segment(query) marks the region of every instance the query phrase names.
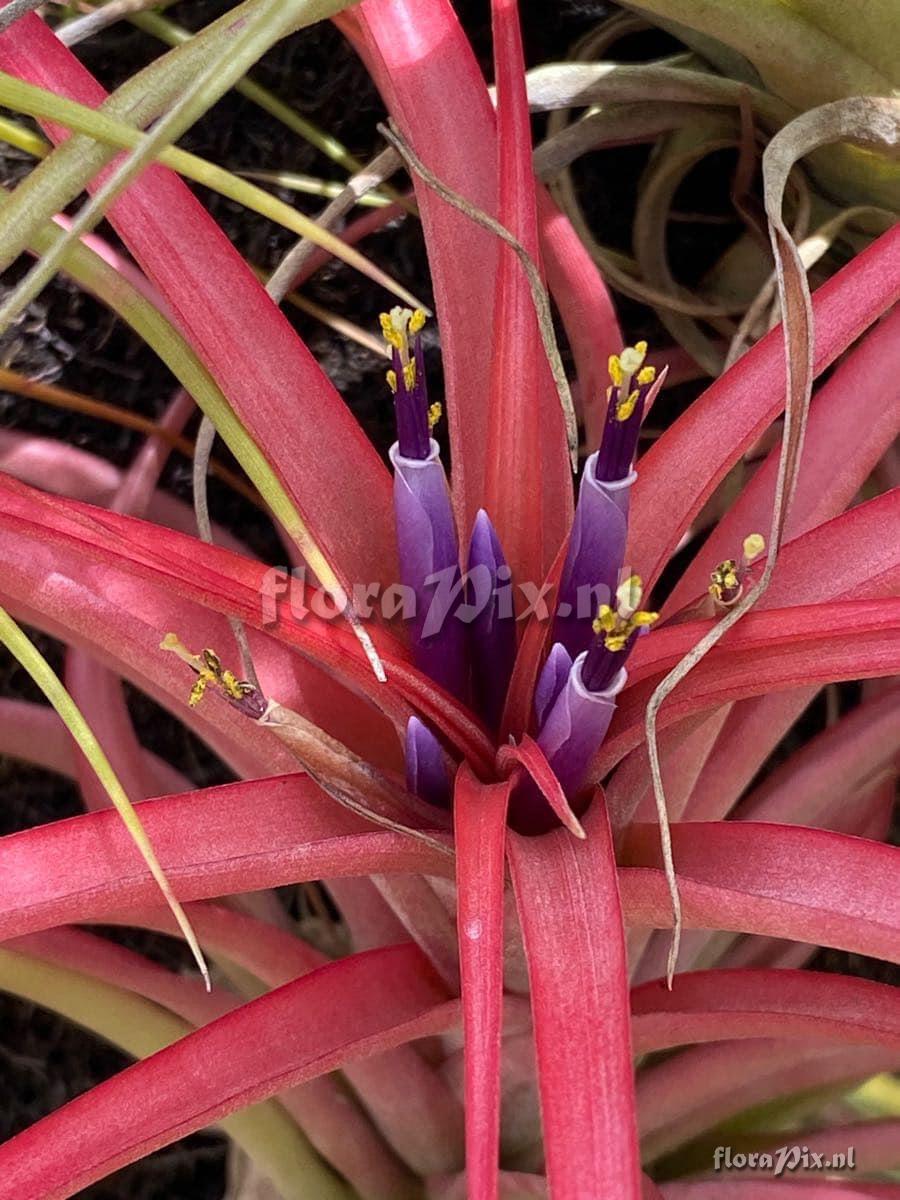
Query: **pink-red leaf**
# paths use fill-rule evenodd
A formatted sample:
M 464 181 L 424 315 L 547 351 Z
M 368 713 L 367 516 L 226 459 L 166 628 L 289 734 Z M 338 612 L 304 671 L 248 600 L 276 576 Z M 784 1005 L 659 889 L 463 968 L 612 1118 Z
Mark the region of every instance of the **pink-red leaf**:
M 821 1038 L 828 1042 L 881 1045 L 900 1051 L 900 994 L 895 988 L 868 980 L 803 971 L 779 970 L 716 970 L 679 974 L 670 992 L 662 979 L 635 988 L 631 993 L 632 1031 L 636 1055 L 692 1043 L 769 1036 L 775 1028 L 780 1036 L 792 1038 Z
M 745 822 L 679 823 L 672 826 L 673 855 L 681 893 L 686 928 L 695 927 L 757 933 L 843 949 L 895 961 L 900 955 L 900 849 L 842 834 L 796 826 Z M 660 872 L 622 870 L 623 905 L 630 923 L 666 928 L 672 918 L 664 900 Z M 659 866 L 659 833 L 654 825 L 633 826 L 626 839 L 623 862 L 629 867 Z
M 563 829 L 532 839 L 509 833 L 509 860 L 529 971 L 549 1187 L 556 1200 L 573 1200 L 586 1196 L 615 1196 L 619 1200 L 638 1200 L 641 1194 L 640 1169 L 637 1147 L 627 990 L 627 967 L 612 842 L 603 797 L 597 795 L 585 821 L 588 839 L 579 842 Z
M 660 729 L 695 713 L 751 696 L 841 679 L 888 676 L 900 669 L 900 599 L 892 597 L 752 612 L 697 665 L 659 712 Z M 660 629 L 645 640 L 646 649 L 639 646 L 629 667 L 631 684 L 620 697 L 617 714 L 594 766 L 600 776 L 643 740 L 644 712 L 662 672 L 674 665 L 708 627 L 704 621 Z
M 696 515 L 733 463 L 763 432 L 784 406 L 785 374 L 782 331 L 778 325 L 732 368 L 711 386 L 641 459 L 632 501 L 627 562 L 634 563 L 648 586 L 654 581 Z M 892 228 L 818 289 L 813 298 L 816 334 L 814 371 L 819 374 L 900 296 L 900 227 Z
M 498 1200 L 500 1105 L 500 1058 L 503 1010 L 503 919 L 505 870 L 506 818 L 511 783 L 488 785 L 480 783 L 465 763 L 457 773 L 454 796 L 454 822 L 456 853 L 457 917 L 460 957 L 465 1063 L 466 1167 L 469 1194 L 483 1200 Z
M 534 303 L 523 268 L 512 248 L 500 246 L 496 283 L 488 413 L 485 501 L 515 579 L 534 581 L 544 578 L 571 523 L 573 494 L 563 414 L 541 340 Z M 517 0 L 491 0 L 497 99 L 497 152 L 499 161 L 498 212 L 500 222 L 516 237 L 534 261 L 539 260 L 535 188 L 532 166 L 531 136 Z
M 401 871 L 450 876 L 451 860 L 408 835 L 371 830 L 371 826 L 324 796 L 308 777 L 297 775 L 239 783 L 145 802 L 140 809 L 143 824 L 176 893 L 183 900 L 199 899 L 338 875 L 363 875 Z M 106 810 L 23 831 L 2 840 L 4 869 L 0 878 L 0 937 L 10 937 L 64 923 L 101 921 L 112 914 L 156 903 L 153 882 L 116 813 Z
M 447 1029 L 458 1020 L 458 1005 L 449 1002 L 416 948 L 409 945 L 358 954 L 325 966 L 226 1015 L 89 1091 L 0 1147 L 0 1197 L 7 1200 L 62 1200 L 125 1164 L 252 1103 L 350 1062 Z
M 839 366 L 812 401 L 798 480 L 786 526 L 786 537 L 789 541 L 833 517 L 849 505 L 878 460 L 900 431 L 900 307 L 875 326 Z M 780 448 L 776 446 L 706 541 L 699 555 L 682 577 L 667 602 L 667 611 L 673 611 L 706 589 L 709 571 L 721 560 L 736 556 L 746 534 L 769 529 Z M 847 397 L 859 387 L 862 379 L 867 402 L 858 420 L 848 412 Z M 831 559 L 829 566 L 841 565 L 839 559 Z M 775 579 L 785 566 L 780 561 Z
M 178 320 L 180 326 L 276 472 L 309 529 L 344 582 L 394 579 L 395 548 L 388 473 L 344 402 L 221 229 L 175 173 L 153 165 L 109 208 L 109 219 Z M 0 67 L 11 74 L 96 108 L 107 96 L 104 90 L 38 16 L 26 15 L 0 36 Z M 50 136 L 61 137 L 61 130 L 49 129 Z

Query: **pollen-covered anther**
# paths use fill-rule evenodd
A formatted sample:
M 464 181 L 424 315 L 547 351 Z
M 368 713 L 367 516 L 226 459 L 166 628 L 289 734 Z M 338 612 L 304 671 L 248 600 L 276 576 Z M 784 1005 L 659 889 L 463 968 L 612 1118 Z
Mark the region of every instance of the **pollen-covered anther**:
M 443 414 L 443 405 L 439 402 L 432 403 L 428 410 L 428 423 L 429 431 L 433 430 L 441 419 Z
M 381 313 L 379 319 L 385 341 L 400 353 L 404 367 L 409 360 L 410 338 L 423 329 L 426 319 L 424 311 L 420 309 L 413 310 L 397 306 L 386 313 Z
M 726 559 L 719 563 L 710 574 L 709 593 L 717 603 L 727 607 L 733 606 L 741 596 L 747 571 L 751 564 L 765 552 L 766 545 L 765 540 L 758 532 L 745 537 L 742 547 L 742 557 L 739 563 L 736 559 Z
M 226 699 L 235 702 L 246 702 L 249 697 L 258 695 L 257 689 L 248 681 L 240 680 L 229 670 L 224 668 L 215 652 L 207 647 L 197 655 L 189 651 L 175 634 L 169 633 L 161 641 L 160 648 L 174 653 L 197 673 L 197 677 L 190 691 L 188 702 L 190 707 L 196 707 L 204 696 L 208 687 L 212 685 L 219 690 Z
M 642 597 L 642 582 L 639 576 L 633 574 L 621 584 L 616 593 L 617 605 L 615 609 L 606 604 L 600 605 L 597 615 L 593 623 L 593 630 L 598 636 L 603 635 L 604 647 L 613 652 L 618 652 L 624 649 L 632 635 L 642 628 L 650 627 L 658 618 L 658 613 L 641 610 L 640 605 Z
M 626 421 L 632 416 L 640 394 L 638 390 L 633 390 L 626 399 L 618 403 L 616 407 L 616 418 L 620 421 Z

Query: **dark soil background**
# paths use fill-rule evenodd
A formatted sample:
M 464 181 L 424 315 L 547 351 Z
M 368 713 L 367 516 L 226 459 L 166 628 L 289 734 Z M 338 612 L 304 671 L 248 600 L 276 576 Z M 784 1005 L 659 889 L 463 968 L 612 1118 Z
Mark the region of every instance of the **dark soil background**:
M 174 380 L 151 351 L 104 308 L 59 278 L 0 346 L 2 365 L 154 418 L 162 412 L 174 389 Z M 127 1065 L 125 1056 L 42 1009 L 0 995 L 0 1141 Z M 364 70 L 334 28 L 322 26 L 287 39 L 261 62 L 253 77 L 340 139 L 361 159 L 370 157 L 378 142 L 375 127 L 385 112 Z M 181 142 L 184 147 L 231 169 L 283 169 L 330 178 L 342 177 L 329 161 L 243 98 L 232 92 Z M 214 1134 L 201 1134 L 162 1151 L 79 1194 L 92 1200 L 219 1200 L 225 1187 L 225 1140 Z M 392 438 L 390 406 L 380 359 L 288 309 L 305 339 L 379 446 L 385 449 Z M 594 156 L 579 167 L 579 182 L 591 221 L 606 243 L 628 249 L 632 201 L 648 150 L 631 148 Z M 64 440 L 124 466 L 130 462 L 142 438 L 112 425 L 0 392 L 0 424 Z M 10 760 L 0 760 L 0 835 L 80 812 L 77 788 L 53 774 Z M 615 7 L 586 0 L 522 0 L 526 53 L 533 64 L 564 57 L 569 47 Z M 132 688 L 128 697 L 142 740 L 202 785 L 226 781 L 229 772 L 181 725 Z M 83 61 L 110 90 L 162 52 L 155 41 L 124 23 L 76 48 Z M 291 244 L 291 236 L 225 199 L 203 193 L 204 200 L 242 253 L 259 266 L 272 268 Z M 374 331 L 384 294 L 339 264 L 319 272 L 304 293 Z M 367 241 L 366 252 L 423 298 L 431 294 L 419 228 L 410 220 Z M 237 529 L 262 557 L 281 561 L 272 526 L 247 502 L 213 480 L 209 481 L 212 515 Z M 675 270 L 687 281 L 717 257 L 738 226 L 676 227 L 670 249 Z M 695 212 L 727 212 L 732 158 L 720 154 L 690 179 L 683 206 Z M 488 0 L 456 0 L 456 7 L 489 77 L 490 35 Z M 186 0 L 168 10 L 174 20 L 197 29 L 233 5 L 223 0 Z M 116 934 L 133 947 L 175 965 L 183 960 L 171 941 L 146 934 Z M 617 56 L 653 57 L 675 45 L 662 34 L 647 33 L 618 45 Z M 658 332 L 652 313 L 620 297 L 624 327 L 631 338 Z M 40 699 L 22 670 L 0 663 L 1 694 Z M 163 477 L 166 488 L 190 500 L 190 464 L 174 454 Z M 28 159 L 0 146 L 0 180 L 9 185 L 27 171 Z M 283 191 L 281 197 L 314 214 L 323 202 Z M 429 353 L 428 368 L 436 394 L 440 394 L 440 363 L 436 348 Z M 665 399 L 670 417 L 692 395 L 684 388 Z M 57 667 L 61 665 L 60 648 L 43 636 L 39 643 Z M 846 956 L 829 955 L 824 965 L 847 970 Z M 818 727 L 822 714 L 814 708 L 808 726 Z M 857 698 L 850 688 L 842 700 L 849 705 Z

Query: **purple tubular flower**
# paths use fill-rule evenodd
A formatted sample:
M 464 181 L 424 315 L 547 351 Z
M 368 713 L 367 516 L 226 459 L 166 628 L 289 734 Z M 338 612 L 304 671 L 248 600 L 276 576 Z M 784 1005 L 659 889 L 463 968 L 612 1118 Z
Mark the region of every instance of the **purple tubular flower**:
M 440 685 L 461 699 L 465 699 L 468 679 L 466 628 L 455 613 L 463 601 L 463 584 L 459 564 L 457 536 L 449 492 L 437 442 L 431 439 L 429 454 L 425 459 L 410 459 L 401 454 L 397 442 L 391 447 L 390 458 L 394 468 L 394 501 L 401 579 L 414 596 L 415 610 L 412 616 L 412 645 L 416 665 Z
M 467 569 L 467 604 L 472 615 L 470 629 L 474 703 L 490 729 L 495 729 L 499 726 L 516 652 L 515 616 L 509 584 L 511 574 L 494 528 L 484 509 L 477 513 L 470 542 Z
M 534 706 L 536 725 L 540 728 L 566 682 L 572 667 L 572 657 L 561 643 L 555 643 L 551 649 L 537 682 L 534 695 Z
M 596 465 L 600 452 L 595 452 L 587 461 L 582 477 L 566 559 L 561 579 L 554 637 L 574 656 L 587 648 L 591 638 L 591 623 L 600 603 L 608 602 L 612 597 L 624 559 L 631 487 L 637 476 L 635 471 L 613 482 L 602 482 L 596 478 Z
M 449 809 L 451 796 L 450 782 L 443 752 L 434 734 L 414 715 L 408 721 L 405 739 L 406 786 L 408 791 L 428 803 Z
M 426 460 L 430 453 L 432 412 L 429 408 L 420 331 L 425 321 L 424 312 L 397 307 L 381 315 L 382 331 L 391 351 L 392 367 L 387 376 L 393 394 L 398 443 L 402 455 L 407 459 Z
M 657 378 L 655 368 L 643 366 L 647 346 L 645 342 L 639 342 L 633 347 L 626 347 L 619 355 L 609 358 L 609 371 L 613 386 L 609 389 L 607 413 L 599 451 L 593 465 L 593 473 L 598 482 L 615 482 L 623 479 L 631 473 L 645 409 L 663 384 L 665 371 Z
M 605 692 L 591 692 L 584 686 L 581 671 L 587 653 L 582 653 L 571 665 L 551 703 L 545 707 L 537 740 L 576 814 L 581 814 L 587 805 L 584 801 L 578 802 L 591 761 L 603 741 L 615 711 L 615 699 L 626 683 L 627 673 L 622 669 Z M 542 834 L 558 826 L 558 819 L 531 780 L 522 780 L 510 799 L 510 822 L 519 832 L 530 835 Z M 564 665 L 567 652 L 558 645 L 548 658 L 539 685 L 557 685 L 556 672 Z
M 658 614 L 640 609 L 643 592 L 642 579 L 634 574 L 624 581 L 616 591 L 616 608 L 606 604 L 600 606 L 592 628 L 596 635 L 585 655 L 581 673 L 582 684 L 588 691 L 600 694 L 609 688 L 619 673 L 639 636 L 648 632 L 650 627 L 658 618 Z
M 627 681 L 627 674 L 622 668 L 604 691 L 591 691 L 583 683 L 582 670 L 587 654 L 583 653 L 575 660 L 564 685 L 546 716 L 537 738 L 539 744 L 569 798 L 574 798 L 583 784 L 591 760 L 604 738 L 616 708 L 615 699 Z

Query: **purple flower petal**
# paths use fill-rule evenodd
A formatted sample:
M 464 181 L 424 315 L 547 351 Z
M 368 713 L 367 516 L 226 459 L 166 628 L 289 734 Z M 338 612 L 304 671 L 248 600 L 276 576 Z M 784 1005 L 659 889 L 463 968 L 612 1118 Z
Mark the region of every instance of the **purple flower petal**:
M 560 583 L 559 604 L 553 636 L 574 656 L 586 649 L 592 637 L 592 622 L 600 603 L 611 603 L 624 560 L 631 488 L 638 475 L 633 471 L 623 479 L 611 483 L 598 481 L 595 476 L 596 451 L 585 464 L 567 555 Z
M 543 667 L 536 686 L 534 696 L 534 708 L 537 727 L 541 728 L 547 714 L 565 685 L 572 666 L 572 657 L 561 643 L 554 643 Z
M 449 809 L 451 795 L 450 782 L 443 751 L 436 737 L 417 717 L 413 716 L 408 721 L 405 740 L 406 789 L 426 802 Z
M 603 740 L 615 711 L 616 697 L 627 681 L 627 674 L 623 668 L 604 692 L 591 692 L 586 689 L 581 677 L 581 670 L 585 657 L 583 653 L 575 660 L 565 684 L 547 715 L 538 735 L 537 741 L 570 799 L 575 796 L 582 785 L 590 762 Z
M 402 584 L 409 590 L 412 644 L 416 664 L 439 684 L 461 699 L 465 699 L 468 677 L 466 628 L 455 614 L 463 599 L 463 583 L 459 566 L 457 535 L 445 473 L 439 458 L 439 445 L 432 438 L 428 459 L 408 459 L 400 454 L 397 443 L 391 447 L 390 456 L 394 469 L 394 503 Z
M 484 509 L 477 512 L 469 548 L 467 576 L 467 612 L 471 620 L 470 630 L 473 674 L 473 690 L 476 707 L 492 730 L 499 726 L 516 652 L 515 614 L 509 581 L 511 574 L 494 528 Z

